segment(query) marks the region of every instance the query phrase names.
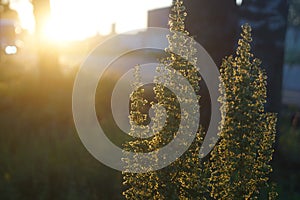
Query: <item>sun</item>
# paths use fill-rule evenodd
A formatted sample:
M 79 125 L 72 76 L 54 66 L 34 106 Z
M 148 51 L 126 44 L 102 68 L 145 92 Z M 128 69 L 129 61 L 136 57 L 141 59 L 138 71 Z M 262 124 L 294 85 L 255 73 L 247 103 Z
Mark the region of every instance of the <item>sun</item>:
M 158 1 L 148 0 L 84 0 L 86 1 L 79 0 L 50 0 L 51 8 L 51 14 L 48 19 L 46 24 L 44 26 L 43 34 L 45 39 L 57 41 L 64 41 L 83 40 L 96 34 L 106 35 L 111 33 L 112 28 L 112 24 L 116 24 L 116 31 L 119 33 L 147 27 L 147 11 L 151 9 L 168 6 L 171 5 L 172 0 L 160 0 Z M 19 14 L 22 24 L 28 27 L 34 24 L 32 12 L 33 8 L 28 6 L 29 0 L 17 0 L 14 5 Z M 25 2 L 27 2 L 27 9 L 25 10 Z M 31 12 L 31 16 L 27 15 Z
M 93 7 L 91 4 L 92 2 L 85 1 L 84 4 L 82 1 L 56 0 L 51 0 L 51 14 L 45 25 L 44 30 L 44 34 L 48 39 L 61 41 L 76 40 L 81 40 L 94 35 L 98 32 L 97 28 L 99 24 L 96 22 L 99 20 L 97 15 L 94 11 L 95 2 L 93 2 Z

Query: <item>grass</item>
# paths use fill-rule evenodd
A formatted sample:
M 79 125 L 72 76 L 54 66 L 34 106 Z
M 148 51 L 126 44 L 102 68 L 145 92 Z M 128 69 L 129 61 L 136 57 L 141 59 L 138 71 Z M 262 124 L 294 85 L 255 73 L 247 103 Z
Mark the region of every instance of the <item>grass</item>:
M 20 66 L 8 65 L 1 64 L 0 69 L 0 127 L 0 199 L 70 199 L 74 200 L 79 199 L 121 199 L 122 174 L 103 165 L 89 154 L 82 144 L 75 129 L 72 117 L 71 106 L 71 98 L 73 82 L 73 76 L 71 75 L 60 80 L 53 80 L 41 81 L 32 74 L 22 73 L 16 69 Z

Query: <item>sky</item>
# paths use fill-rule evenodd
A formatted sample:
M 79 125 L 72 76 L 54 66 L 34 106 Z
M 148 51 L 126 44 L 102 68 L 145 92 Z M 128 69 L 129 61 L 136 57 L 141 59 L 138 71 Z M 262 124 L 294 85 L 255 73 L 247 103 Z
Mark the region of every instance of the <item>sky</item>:
M 113 23 L 116 23 L 116 30 L 118 33 L 146 27 L 147 25 L 147 11 L 152 9 L 170 6 L 172 1 L 173 0 L 83 0 L 51 0 L 51 15 L 45 27 L 45 35 L 51 38 L 59 40 L 79 40 L 96 34 L 97 32 L 103 35 L 109 34 Z M 34 18 L 32 13 L 33 9 L 30 0 L 10 0 L 12 8 L 18 11 L 21 23 L 23 27 L 31 31 L 34 31 Z

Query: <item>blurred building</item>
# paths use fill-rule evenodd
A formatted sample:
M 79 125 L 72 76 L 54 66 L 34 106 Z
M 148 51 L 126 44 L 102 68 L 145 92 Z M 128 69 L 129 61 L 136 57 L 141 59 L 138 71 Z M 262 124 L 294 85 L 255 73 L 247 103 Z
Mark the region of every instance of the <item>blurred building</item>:
M 223 1 L 215 0 L 209 1 L 200 0 L 196 1 L 186 1 L 185 4 L 187 11 L 188 15 L 186 21 L 186 25 L 187 29 L 194 38 L 198 42 L 206 49 L 218 66 L 220 66 L 221 62 L 224 57 L 229 55 L 233 53 L 236 41 L 237 29 L 238 25 L 237 12 L 237 7 L 234 1 Z M 159 27 L 168 28 L 168 15 L 170 11 L 170 7 L 148 11 L 148 27 Z
M 234 48 L 236 43 L 237 27 L 238 21 L 235 1 L 228 1 L 212 0 L 208 1 L 204 0 L 199 0 L 195 1 L 185 1 L 185 5 L 188 13 L 186 20 L 186 28 L 199 44 L 203 46 L 213 59 L 217 66 L 220 66 L 223 58 L 234 53 Z M 206 128 L 209 126 L 211 109 L 210 102 L 210 97 L 207 86 L 204 81 L 200 81 L 200 92 L 201 100 L 200 98 L 201 114 L 201 125 Z M 161 9 L 153 10 L 149 11 L 148 18 L 148 27 L 159 27 L 168 28 L 168 15 L 170 11 L 170 8 L 163 8 Z
M 170 7 L 165 7 L 167 8 L 163 8 L 152 10 L 151 9 L 148 13 L 148 27 L 157 27 L 168 28 L 168 16 L 170 11 Z

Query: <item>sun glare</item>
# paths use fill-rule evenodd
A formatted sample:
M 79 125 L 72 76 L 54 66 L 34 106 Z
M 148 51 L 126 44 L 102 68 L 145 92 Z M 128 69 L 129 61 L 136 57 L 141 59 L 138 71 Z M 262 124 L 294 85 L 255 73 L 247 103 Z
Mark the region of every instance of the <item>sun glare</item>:
M 112 24 L 116 24 L 116 32 L 118 33 L 146 27 L 147 25 L 147 11 L 154 8 L 163 7 L 171 5 L 171 0 L 161 0 L 157 1 L 141 0 L 129 0 L 125 1 L 121 0 L 88 0 L 84 1 L 76 0 L 51 0 L 51 15 L 46 25 L 45 23 L 44 35 L 46 38 L 57 41 L 80 40 L 90 37 L 96 34 L 106 35 L 112 32 Z
M 22 27 L 32 33 L 34 32 L 34 28 L 35 24 L 33 14 L 33 7 L 29 0 L 18 1 L 16 0 L 10 0 L 10 7 L 18 12 L 19 17 Z

